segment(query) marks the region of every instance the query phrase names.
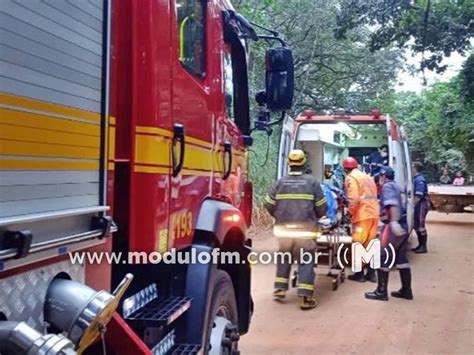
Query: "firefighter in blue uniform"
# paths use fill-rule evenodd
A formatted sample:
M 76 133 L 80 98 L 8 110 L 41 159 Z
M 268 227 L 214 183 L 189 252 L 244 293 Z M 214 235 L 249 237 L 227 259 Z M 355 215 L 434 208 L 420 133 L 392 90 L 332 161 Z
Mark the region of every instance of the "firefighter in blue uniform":
M 305 166 L 306 158 L 304 152 L 300 150 L 292 150 L 288 155 L 289 174 L 283 177 L 274 183 L 265 199 L 265 206 L 268 211 L 275 219 L 274 233 L 278 240 L 279 252 L 293 254 L 298 260 L 298 294 L 300 298 L 300 308 L 304 310 L 316 307 L 316 301 L 313 296 L 314 288 L 314 272 L 316 245 L 316 239 L 319 234 L 318 220 L 326 215 L 326 199 L 320 184 L 314 176 L 305 173 Z M 275 289 L 273 295 L 276 300 L 285 298 L 289 283 L 292 261 L 287 258 L 278 258 L 275 282 Z M 312 260 L 301 260 L 305 255 L 312 256 Z
M 413 163 L 415 205 L 414 228 L 418 238 L 418 246 L 412 249 L 415 253 L 420 254 L 427 253 L 427 240 L 428 236 L 425 224 L 426 216 L 429 210 L 430 205 L 426 180 L 422 173 L 423 169 L 423 165 L 419 162 Z
M 380 182 L 382 189 L 380 199 L 380 207 L 381 219 L 384 225 L 380 239 L 381 245 L 381 267 L 378 271 L 378 284 L 375 291 L 366 293 L 365 298 L 373 300 L 388 300 L 388 293 L 387 289 L 389 274 L 389 268 L 393 257 L 395 257 L 395 264 L 400 274 L 401 282 L 402 286 L 400 290 L 391 293 L 392 297 L 402 298 L 409 300 L 413 299 L 411 284 L 411 271 L 407 255 L 408 249 L 408 230 L 406 214 L 406 206 L 403 205 L 400 188 L 394 180 L 394 172 L 392 168 L 388 167 L 382 167 L 380 171 Z M 391 245 L 395 251 L 395 255 L 391 255 L 390 250 L 392 250 Z
M 378 150 L 374 152 L 369 155 L 366 161 L 366 168 L 365 172 L 372 176 L 376 177 L 377 181 L 380 171 L 381 167 L 388 166 L 388 145 L 384 144 Z

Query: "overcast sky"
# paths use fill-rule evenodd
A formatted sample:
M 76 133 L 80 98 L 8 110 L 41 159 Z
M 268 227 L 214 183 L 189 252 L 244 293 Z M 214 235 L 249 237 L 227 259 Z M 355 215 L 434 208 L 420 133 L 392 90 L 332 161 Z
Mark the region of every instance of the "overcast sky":
M 454 76 L 459 73 L 466 58 L 454 52 L 449 58 L 445 58 L 442 64 L 447 64 L 448 68 L 442 76 L 428 70 L 425 71 L 426 80 L 428 85 L 441 81 L 447 81 Z M 423 88 L 423 76 L 421 72 L 416 74 L 415 76 L 411 76 L 409 72 L 400 72 L 398 76 L 398 84 L 395 89 L 398 91 L 411 91 L 420 92 Z M 413 65 L 417 68 L 420 66 L 421 54 L 414 57 L 409 53 L 406 54 L 407 63 Z

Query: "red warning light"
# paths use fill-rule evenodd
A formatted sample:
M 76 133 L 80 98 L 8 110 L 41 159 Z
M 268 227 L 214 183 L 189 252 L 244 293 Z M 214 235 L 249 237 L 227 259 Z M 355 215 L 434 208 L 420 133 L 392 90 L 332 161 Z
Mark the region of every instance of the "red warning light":
M 378 109 L 372 109 L 371 113 L 374 119 L 379 119 L 381 115 L 381 111 Z

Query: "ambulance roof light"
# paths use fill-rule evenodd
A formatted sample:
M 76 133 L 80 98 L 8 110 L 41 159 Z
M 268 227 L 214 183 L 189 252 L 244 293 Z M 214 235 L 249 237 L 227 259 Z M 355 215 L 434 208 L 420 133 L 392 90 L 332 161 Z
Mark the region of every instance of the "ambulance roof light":
M 311 109 L 308 109 L 304 110 L 304 115 L 306 119 L 311 119 L 313 115 L 313 111 Z
M 381 116 L 381 111 L 379 109 L 375 108 L 373 109 L 372 109 L 371 113 L 374 119 L 379 119 Z

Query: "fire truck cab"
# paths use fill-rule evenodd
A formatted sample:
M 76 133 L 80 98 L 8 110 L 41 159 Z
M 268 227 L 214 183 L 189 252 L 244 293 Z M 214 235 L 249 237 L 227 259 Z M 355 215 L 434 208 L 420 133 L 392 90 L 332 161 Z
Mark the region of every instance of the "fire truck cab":
M 9 1 L 0 1 L 1 32 L 0 127 L 0 353 L 97 354 L 104 348 L 108 354 L 236 354 L 239 335 L 248 332 L 253 307 L 250 291 L 250 266 L 247 260 L 252 242 L 247 236 L 252 206 L 252 187 L 248 174 L 248 147 L 251 143 L 247 65 L 248 39 L 259 39 L 248 20 L 235 12 L 228 0 L 153 0 Z M 288 48 L 280 47 L 268 51 L 266 72 L 268 108 L 288 109 L 292 99 L 291 54 Z M 233 263 L 217 257 L 220 252 L 233 252 Z
M 288 117 L 284 120 L 280 143 L 278 163 L 278 178 L 287 173 L 288 169 L 286 160 L 289 150 L 296 148 L 305 151 L 307 155 L 308 169 L 319 181 L 332 184 L 342 189 L 344 176 L 341 164 L 343 159 L 349 156 L 356 158 L 360 165 L 360 169 L 370 173 L 370 167 L 367 160 L 371 153 L 377 152 L 377 149 L 384 145 L 388 146 L 388 164 L 395 170 L 395 179 L 402 191 L 407 207 L 407 214 L 410 232 L 413 227 L 414 200 L 410 153 L 406 134 L 402 126 L 389 116 L 381 114 L 379 110 L 374 110 L 369 114 L 350 114 L 343 112 L 331 115 L 316 115 L 310 110 L 306 110 L 294 119 Z

